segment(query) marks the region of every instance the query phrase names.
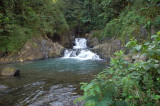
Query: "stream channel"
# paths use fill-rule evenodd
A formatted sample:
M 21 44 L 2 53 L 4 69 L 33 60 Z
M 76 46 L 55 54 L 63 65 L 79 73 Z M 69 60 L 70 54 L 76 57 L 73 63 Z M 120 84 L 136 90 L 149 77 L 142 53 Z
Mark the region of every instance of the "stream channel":
M 37 106 L 82 106 L 83 104 L 82 102 L 75 104 L 73 103 L 75 99 L 79 97 L 83 93 L 80 89 L 80 82 L 89 82 L 92 78 L 93 80 L 94 76 L 105 68 L 105 63 L 99 57 L 99 56 L 92 52 L 87 47 L 86 39 L 82 38 L 79 38 L 75 39 L 75 45 L 72 50 L 66 50 L 64 56 L 65 57 L 57 58 L 53 58 L 44 60 L 40 60 L 31 62 L 19 63 L 11 64 L 7 64 L 7 66 L 13 66 L 21 70 L 21 75 L 16 77 L 12 76 L 0 76 L 0 85 L 3 85 L 7 87 L 5 90 L 0 91 L 0 106 L 8 106 L 13 105 L 20 106 L 24 105 Z M 4 68 L 5 65 L 0 66 Z

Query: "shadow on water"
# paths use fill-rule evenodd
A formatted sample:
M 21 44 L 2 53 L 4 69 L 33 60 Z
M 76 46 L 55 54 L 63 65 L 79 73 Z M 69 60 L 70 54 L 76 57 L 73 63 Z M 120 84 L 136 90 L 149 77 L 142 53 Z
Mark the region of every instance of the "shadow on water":
M 85 61 L 74 59 L 70 59 L 56 58 L 54 59 L 42 60 L 33 62 L 10 64 L 10 65 L 15 67 L 21 70 L 21 75 L 18 77 L 0 77 L 0 84 L 9 87 L 4 91 L 0 91 L 0 105 L 57 105 L 59 104 L 60 106 L 65 104 L 65 106 L 70 106 L 70 105 L 74 106 L 73 101 L 83 93 L 80 90 L 80 82 L 85 81 L 83 82 L 88 82 L 92 79 L 94 75 L 101 71 L 105 67 L 105 63 L 104 63 L 100 61 L 86 60 Z M 83 105 L 81 104 L 75 104 L 78 105 Z

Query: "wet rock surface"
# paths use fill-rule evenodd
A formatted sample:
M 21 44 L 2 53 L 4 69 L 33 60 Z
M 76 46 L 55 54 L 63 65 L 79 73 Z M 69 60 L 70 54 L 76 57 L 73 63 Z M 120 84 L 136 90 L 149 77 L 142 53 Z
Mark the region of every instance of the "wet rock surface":
M 76 100 L 79 96 L 80 98 L 80 95 L 76 95 L 78 94 L 73 91 L 77 88 L 75 88 L 71 85 L 67 85 L 65 88 L 64 86 L 60 84 L 61 85 L 56 85 L 51 87 L 49 91 L 49 93 L 48 93 L 40 98 L 40 99 L 35 102 L 29 105 L 32 106 L 43 106 L 41 105 L 50 106 L 83 106 L 83 102 L 81 102 L 74 104 L 75 98 Z
M 6 66 L 8 67 L 5 67 L 1 70 L 0 75 L 7 76 L 16 76 L 20 75 L 20 70 L 16 69 L 17 68 Z
M 53 43 L 53 41 L 47 38 L 33 38 L 29 40 L 18 53 L 15 53 L 10 55 L 6 57 L 0 58 L 0 63 L 10 63 L 19 62 L 28 61 L 42 59 L 50 58 L 55 57 L 60 57 L 62 52 L 63 52 L 64 48 L 64 47 L 60 45 L 56 42 L 57 43 Z

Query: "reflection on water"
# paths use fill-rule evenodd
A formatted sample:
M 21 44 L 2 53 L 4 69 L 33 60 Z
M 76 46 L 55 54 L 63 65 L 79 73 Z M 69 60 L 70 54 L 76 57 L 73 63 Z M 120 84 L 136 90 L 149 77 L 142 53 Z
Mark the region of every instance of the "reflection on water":
M 38 61 L 25 63 L 11 64 L 10 65 L 16 67 L 21 70 L 21 75 L 18 77 L 0 77 L 0 85 L 4 85 L 8 87 L 5 91 L 0 91 L 0 105 L 50 105 L 65 104 L 65 106 L 75 105 L 73 103 L 74 99 L 78 97 L 81 94 L 79 88 L 80 87 L 79 83 L 83 81 L 87 82 L 93 78 L 93 75 L 97 74 L 100 71 L 105 67 L 104 63 L 100 61 L 96 61 L 90 60 L 82 61 L 74 59 L 69 59 L 57 58 L 55 59 L 42 60 Z

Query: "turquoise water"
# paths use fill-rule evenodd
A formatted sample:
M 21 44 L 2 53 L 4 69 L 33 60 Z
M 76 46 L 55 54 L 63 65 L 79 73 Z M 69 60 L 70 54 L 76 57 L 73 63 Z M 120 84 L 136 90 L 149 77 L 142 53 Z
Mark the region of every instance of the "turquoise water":
M 73 102 L 77 97 L 82 94 L 82 91 L 80 91 L 80 82 L 85 81 L 83 82 L 88 82 L 92 79 L 94 75 L 101 71 L 105 68 L 105 63 L 101 61 L 85 60 L 85 61 L 74 59 L 55 58 L 53 59 L 42 60 L 31 62 L 12 64 L 8 65 L 13 66 L 21 70 L 21 73 L 19 77 L 0 77 L 0 85 L 4 85 L 8 87 L 5 91 L 0 91 L 0 105 L 50 105 L 52 104 L 61 102 L 62 103 L 66 105 L 64 106 L 74 105 Z

